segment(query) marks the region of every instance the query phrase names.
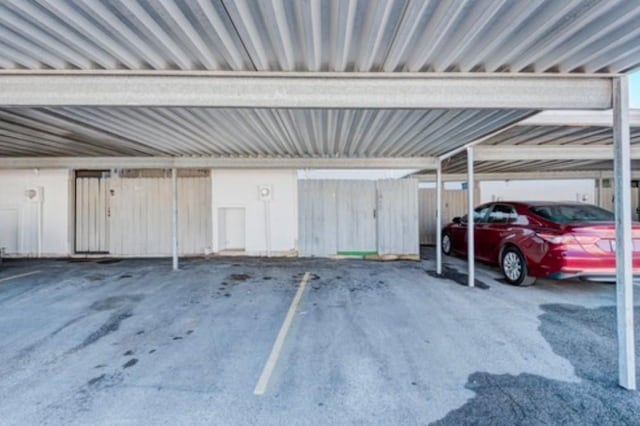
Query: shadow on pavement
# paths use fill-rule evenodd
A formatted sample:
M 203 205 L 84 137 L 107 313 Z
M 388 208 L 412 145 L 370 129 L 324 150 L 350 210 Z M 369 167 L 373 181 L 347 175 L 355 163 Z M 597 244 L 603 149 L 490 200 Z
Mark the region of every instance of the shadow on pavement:
M 507 374 L 499 375 L 477 372 L 470 375 L 466 387 L 477 394 L 462 407 L 452 411 L 433 425 L 531 425 L 548 424 L 579 425 L 640 424 L 640 392 L 628 392 L 617 386 L 617 359 L 616 314 L 615 307 L 605 307 L 590 309 L 579 306 L 563 304 L 549 304 L 541 306 L 545 313 L 540 316 L 541 324 L 538 329 L 551 346 L 554 352 L 570 361 L 574 367 L 576 373 L 582 380 L 578 383 L 563 382 L 525 373 L 515 376 Z M 639 328 L 640 307 L 635 307 L 636 328 L 636 348 L 640 347 Z M 640 354 L 636 353 L 637 364 L 640 364 Z

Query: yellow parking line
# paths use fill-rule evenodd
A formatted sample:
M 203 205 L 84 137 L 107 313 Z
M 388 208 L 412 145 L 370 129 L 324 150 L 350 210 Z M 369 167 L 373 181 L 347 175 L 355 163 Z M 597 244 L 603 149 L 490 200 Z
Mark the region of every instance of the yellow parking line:
M 276 365 L 286 338 L 286 336 L 291 325 L 296 311 L 306 287 L 307 283 L 310 278 L 310 273 L 306 272 L 300 284 L 288 311 L 277 337 L 267 362 L 264 367 L 257 384 L 254 390 L 254 394 L 259 396 L 265 393 L 270 378 Z
M 10 280 L 28 276 L 40 273 L 42 271 L 36 270 L 38 271 L 33 271 L 16 275 L 4 278 L 1 278 L 0 281 L 1 282 L 9 281 Z

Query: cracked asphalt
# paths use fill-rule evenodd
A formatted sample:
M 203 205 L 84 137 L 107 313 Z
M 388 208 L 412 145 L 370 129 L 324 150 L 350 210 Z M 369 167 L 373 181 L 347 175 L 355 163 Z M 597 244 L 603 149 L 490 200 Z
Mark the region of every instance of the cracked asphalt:
M 433 278 L 432 252 L 425 249 L 423 261 L 379 262 L 315 259 L 186 259 L 180 272 L 172 273 L 167 259 L 89 260 L 7 260 L 0 271 L 0 279 L 38 270 L 37 274 L 0 282 L 0 423 L 4 425 L 44 424 L 59 425 L 177 424 L 272 425 L 340 424 L 441 425 L 481 424 L 640 424 L 640 395 L 616 387 L 615 288 L 609 284 L 543 281 L 524 289 L 500 283 L 498 271 L 479 265 L 476 278 L 485 286 L 472 289 L 462 286 L 466 266 L 460 258 L 445 258 L 449 279 Z M 252 393 L 303 274 L 312 273 L 264 397 Z

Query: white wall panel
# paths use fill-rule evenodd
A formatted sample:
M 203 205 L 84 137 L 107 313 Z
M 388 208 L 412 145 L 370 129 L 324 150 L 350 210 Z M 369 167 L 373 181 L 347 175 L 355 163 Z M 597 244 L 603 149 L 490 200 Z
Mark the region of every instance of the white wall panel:
M 299 192 L 299 210 L 300 256 L 331 256 L 336 254 L 338 250 L 337 233 L 337 211 L 336 207 L 337 187 L 337 181 L 329 180 L 299 180 L 298 184 Z
M 110 201 L 111 207 L 110 230 L 110 252 L 115 255 L 158 256 L 167 256 L 172 253 L 171 200 L 172 188 L 170 179 L 165 177 L 114 178 L 111 181 L 112 196 Z M 178 177 L 179 254 L 184 255 L 203 255 L 210 246 L 211 226 L 210 177 Z
M 602 188 L 601 193 L 601 198 L 599 206 L 609 211 L 614 212 L 614 187 L 609 187 L 607 188 Z M 631 187 L 631 197 L 632 195 L 631 205 L 632 213 L 631 211 L 632 220 L 639 221 L 640 217 L 637 209 L 640 208 L 640 188 Z
M 6 253 L 17 253 L 19 246 L 19 215 L 20 211 L 16 208 L 2 208 L 0 211 L 0 249 L 4 249 Z
M 503 200 L 522 201 L 534 201 L 538 200 L 549 201 L 582 201 L 591 203 L 595 203 L 595 187 L 593 179 L 572 179 L 570 180 L 535 180 L 485 181 L 479 183 L 481 188 L 481 202 L 487 202 Z
M 436 243 L 436 192 L 435 188 L 421 188 L 419 191 L 419 212 L 420 244 L 431 245 Z M 454 217 L 466 215 L 468 211 L 467 204 L 467 190 L 443 190 L 443 213 L 442 218 L 443 222 L 443 226 L 450 222 Z M 480 190 L 476 185 L 475 200 L 480 200 Z
M 351 181 L 341 180 L 337 185 L 337 195 L 336 200 L 337 216 L 338 254 L 347 254 L 361 252 L 377 253 L 376 219 L 376 181 L 361 181 L 355 180 Z
M 411 179 L 402 179 L 400 180 L 381 180 L 377 182 L 377 195 L 378 199 L 377 206 L 378 254 L 419 255 L 418 186 L 417 180 Z
M 418 224 L 418 194 L 417 181 L 408 179 L 375 181 L 371 180 L 303 180 L 299 182 L 299 202 L 300 252 L 301 256 L 363 255 L 377 253 L 381 255 L 419 255 Z
M 223 208 L 245 208 L 245 232 L 246 242 L 243 254 L 252 255 L 266 255 L 268 250 L 267 237 L 267 226 L 270 226 L 270 250 L 272 255 L 291 255 L 296 253 L 298 236 L 297 221 L 298 198 L 297 189 L 297 174 L 295 170 L 230 170 L 212 170 L 212 197 L 213 251 L 218 253 L 222 249 L 219 238 L 220 228 L 219 214 Z M 272 198 L 269 202 L 269 211 L 267 215 L 265 202 L 260 200 L 258 188 L 262 185 L 269 185 L 272 190 Z
M 64 256 L 69 254 L 72 246 L 69 220 L 72 206 L 70 202 L 70 191 L 71 173 L 67 170 L 12 170 L 0 171 L 0 209 L 3 218 L 1 227 L 8 235 L 7 240 L 2 239 L 0 244 L 7 247 L 7 255 L 36 256 L 38 247 L 38 209 L 42 208 L 42 238 L 41 256 Z M 42 188 L 43 201 L 41 207 L 37 199 L 31 200 L 25 195 L 25 191 L 36 188 Z

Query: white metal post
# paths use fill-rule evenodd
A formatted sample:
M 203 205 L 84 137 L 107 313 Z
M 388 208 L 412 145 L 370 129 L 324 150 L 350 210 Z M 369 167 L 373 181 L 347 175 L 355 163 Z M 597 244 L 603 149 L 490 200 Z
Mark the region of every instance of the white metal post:
M 603 207 L 602 192 L 603 180 L 602 175 L 596 180 L 597 182 L 597 205 L 602 208 Z
M 467 241 L 468 271 L 468 287 L 475 287 L 475 256 L 474 233 L 474 190 L 475 186 L 474 179 L 474 170 L 473 147 L 467 147 L 467 180 L 468 202 L 467 231 Z
M 627 389 L 636 390 L 635 350 L 634 345 L 633 279 L 632 250 L 631 193 L 630 129 L 629 124 L 629 93 L 627 76 L 613 78 L 613 124 L 614 146 L 614 194 L 616 237 L 616 278 L 618 346 L 619 370 L 619 385 Z
M 171 171 L 172 185 L 172 241 L 173 263 L 173 270 L 176 271 L 179 269 L 178 258 L 178 203 L 177 190 L 178 192 L 177 183 L 177 169 L 172 167 Z
M 436 271 L 437 275 L 442 275 L 442 203 L 442 173 L 441 162 L 438 162 L 436 173 Z

